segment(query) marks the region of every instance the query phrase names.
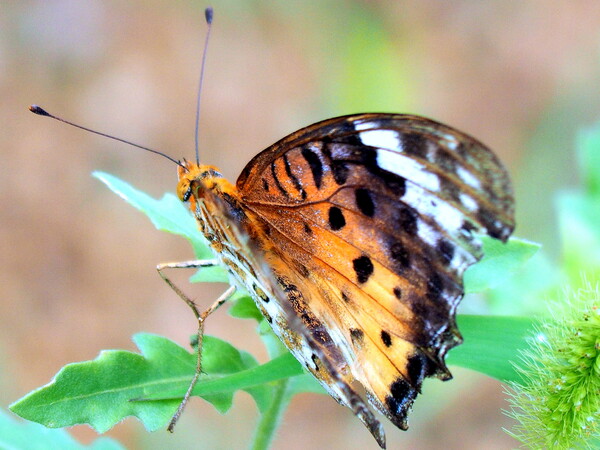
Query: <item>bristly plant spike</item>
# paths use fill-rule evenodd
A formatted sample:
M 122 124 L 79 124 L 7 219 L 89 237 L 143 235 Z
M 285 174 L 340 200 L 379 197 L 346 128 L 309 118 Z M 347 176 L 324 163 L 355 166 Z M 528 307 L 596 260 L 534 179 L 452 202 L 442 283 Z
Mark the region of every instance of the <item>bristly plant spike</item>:
M 586 282 L 586 287 L 575 292 L 565 291 L 565 302 L 552 307 L 552 318 L 541 325 L 529 349 L 523 352 L 519 370 L 524 378 L 521 383 L 510 383 L 513 392 L 509 392 L 511 409 L 507 414 L 520 422 L 508 433 L 530 448 L 550 448 L 557 449 L 580 448 L 596 448 L 600 438 L 600 297 L 599 286 Z

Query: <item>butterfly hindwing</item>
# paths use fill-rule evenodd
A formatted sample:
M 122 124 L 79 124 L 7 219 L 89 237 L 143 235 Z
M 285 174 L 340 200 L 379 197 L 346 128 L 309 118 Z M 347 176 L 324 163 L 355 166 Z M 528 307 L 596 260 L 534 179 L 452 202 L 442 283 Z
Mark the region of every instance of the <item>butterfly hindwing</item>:
M 289 274 L 282 264 L 287 259 L 275 251 L 268 251 L 267 237 L 262 229 L 255 226 L 261 222 L 237 200 L 231 187 L 222 177 L 223 187 L 216 189 L 217 194 L 196 181 L 201 180 L 214 168 L 203 169 L 190 164 L 189 176 L 192 188 L 191 207 L 205 235 L 236 283 L 248 291 L 274 331 L 299 361 L 313 373 L 332 397 L 345 406 L 349 407 L 370 431 L 381 447 L 385 449 L 385 434 L 383 428 L 364 401 L 351 385 L 352 376 L 340 369 L 345 357 L 340 351 L 340 340 L 334 341 L 335 329 L 331 333 L 306 301 L 307 288 L 301 284 L 295 285 L 289 275 L 295 278 L 296 274 Z M 192 170 L 200 172 L 195 175 Z
M 490 150 L 469 136 L 433 121 L 413 116 L 382 114 L 363 114 L 332 119 L 305 128 L 283 139 L 255 157 L 242 172 L 237 185 L 244 206 L 259 219 L 265 233 L 263 247 L 270 253 L 275 273 L 302 293 L 305 305 L 317 322 L 325 325 L 337 350 L 330 362 L 337 370 L 346 372 L 363 384 L 372 403 L 401 428 L 406 428 L 405 416 L 426 375 L 450 378 L 444 363 L 445 353 L 461 341 L 455 322 L 455 310 L 462 296 L 462 276 L 465 269 L 481 257 L 480 244 L 474 233 L 486 233 L 506 241 L 514 226 L 512 193 L 506 172 Z M 302 362 L 310 368 L 310 360 Z

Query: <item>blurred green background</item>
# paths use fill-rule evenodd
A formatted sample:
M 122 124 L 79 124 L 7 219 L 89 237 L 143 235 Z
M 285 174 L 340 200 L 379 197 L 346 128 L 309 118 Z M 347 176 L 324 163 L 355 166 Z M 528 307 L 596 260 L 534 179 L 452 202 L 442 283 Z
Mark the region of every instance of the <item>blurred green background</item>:
M 0 239 L 2 243 L 0 282 L 0 400 L 3 407 L 46 382 L 66 363 L 94 358 L 102 348 L 134 348 L 129 336 L 138 331 L 158 332 L 185 344 L 195 328 L 193 316 L 154 272 L 155 263 L 191 258 L 186 241 L 161 233 L 89 174 L 96 169 L 111 172 L 155 196 L 175 189 L 176 169 L 165 160 L 32 115 L 26 107 L 35 102 L 70 120 L 162 150 L 177 158 L 192 157 L 195 94 L 204 34 L 203 9 L 207 4 L 196 1 L 146 1 L 8 0 L 0 5 L 0 151 Z M 577 183 L 574 148 L 577 131 L 600 119 L 600 4 L 596 1 L 354 1 L 312 1 L 298 2 L 214 0 L 215 23 L 209 52 L 202 106 L 201 151 L 203 162 L 218 165 L 232 181 L 254 154 L 298 128 L 335 115 L 371 111 L 406 112 L 428 116 L 466 131 L 489 145 L 506 164 L 516 184 L 518 236 L 542 242 L 549 258 L 558 258 L 560 246 L 553 206 L 555 191 Z M 510 448 L 517 444 L 500 429 L 511 424 L 500 412 L 506 405 L 499 383 L 466 371 L 455 370 L 454 382 L 430 382 L 416 404 L 409 432 L 401 432 L 386 421 L 389 448 Z M 162 431 L 148 435 L 134 419 L 127 420 L 108 433 L 131 448 L 245 448 L 257 417 L 253 401 L 239 393 L 231 413 L 222 417 L 199 399 L 193 400 L 173 437 Z M 327 397 L 307 394 L 294 399 L 273 448 L 375 448 L 374 440 L 350 412 Z M 208 324 L 207 331 L 266 358 L 251 323 L 236 321 L 220 313 Z M 219 287 L 186 286 L 186 275 L 175 276 L 189 293 L 208 304 L 218 293 Z M 84 425 L 71 430 L 83 442 L 90 442 L 96 434 Z

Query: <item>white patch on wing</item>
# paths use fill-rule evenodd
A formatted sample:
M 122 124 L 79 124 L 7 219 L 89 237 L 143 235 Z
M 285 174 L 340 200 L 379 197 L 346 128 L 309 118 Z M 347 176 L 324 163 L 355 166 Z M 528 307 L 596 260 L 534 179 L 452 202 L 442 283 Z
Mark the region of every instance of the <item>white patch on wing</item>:
M 372 130 L 379 129 L 380 125 L 376 122 L 369 122 L 367 121 L 363 122 L 359 122 L 357 121 L 353 123 L 353 125 L 356 131 Z
M 382 169 L 403 177 L 429 191 L 439 191 L 440 187 L 440 182 L 439 178 L 436 174 L 429 172 L 425 166 L 417 161 L 401 154 L 382 149 L 377 150 L 377 164 Z
M 454 269 L 457 273 L 461 274 L 465 271 L 467 267 L 476 262 L 476 258 L 470 253 L 465 249 L 457 245 L 452 259 L 450 262 L 450 267 Z
M 478 206 L 475 200 L 470 196 L 464 193 L 459 194 L 459 199 L 463 206 L 468 210 L 472 212 L 476 211 L 478 208 Z
M 402 146 L 399 134 L 395 131 L 391 130 L 379 130 L 362 131 L 358 135 L 362 143 L 369 146 L 397 151 L 402 151 Z
M 441 235 L 429 225 L 422 220 L 417 220 L 417 232 L 419 236 L 422 240 L 426 242 L 430 245 L 434 247 L 436 246 Z
M 465 169 L 461 167 L 458 167 L 456 171 L 457 174 L 462 181 L 468 185 L 476 189 L 480 189 L 481 188 L 481 184 L 479 180 L 471 173 Z
M 460 211 L 444 201 L 416 186 L 411 184 L 407 184 L 405 194 L 402 198 L 402 201 L 411 206 L 420 214 L 429 217 L 437 223 L 444 229 L 448 231 L 451 236 L 455 236 L 462 225 L 464 220 L 464 216 Z
M 438 145 L 431 141 L 427 140 L 426 144 L 427 152 L 426 157 L 429 162 L 435 164 L 436 158 L 438 151 Z
M 456 150 L 458 147 L 458 142 L 455 138 L 454 136 L 449 135 L 445 135 L 444 137 L 446 141 L 445 143 L 447 147 L 451 149 L 452 150 Z

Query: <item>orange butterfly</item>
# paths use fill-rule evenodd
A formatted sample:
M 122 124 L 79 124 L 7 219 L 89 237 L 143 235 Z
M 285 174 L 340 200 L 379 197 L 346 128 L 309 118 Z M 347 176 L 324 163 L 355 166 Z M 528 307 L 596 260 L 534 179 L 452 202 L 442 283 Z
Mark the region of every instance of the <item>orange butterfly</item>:
M 373 435 L 382 448 L 386 447 L 383 427 L 351 384 L 356 380 L 364 387 L 369 403 L 401 429 L 407 429 L 406 417 L 425 377 L 452 378 L 444 360 L 447 351 L 463 341 L 455 323 L 455 310 L 463 295 L 462 276 L 466 268 L 482 257 L 481 244 L 475 233 L 484 233 L 506 242 L 514 227 L 512 187 L 505 169 L 490 150 L 472 137 L 432 120 L 410 115 L 384 114 L 358 114 L 326 120 L 297 131 L 255 156 L 242 172 L 235 186 L 228 182 L 215 167 L 184 161 L 179 168 L 178 197 L 188 203 L 205 237 L 238 286 L 249 292 L 276 334 L 302 364 L 340 404 L 348 406 Z M 194 310 L 200 321 L 199 337 L 201 342 L 204 319 L 235 292 L 232 287 L 208 310 L 200 314 L 193 303 L 160 272 L 169 264 L 158 267 L 161 275 Z M 190 263 L 184 267 L 213 265 L 212 261 Z M 177 418 L 196 381 L 196 376 L 177 414 Z
M 312 373 L 335 400 L 351 409 L 385 449 L 385 431 L 351 383 L 358 381 L 365 389 L 368 401 L 401 429 L 407 429 L 407 415 L 425 377 L 452 378 L 444 360 L 447 351 L 462 342 L 454 314 L 463 294 L 462 279 L 464 270 L 482 257 L 479 234 L 485 233 L 506 242 L 514 227 L 514 203 L 508 174 L 493 153 L 476 139 L 442 124 L 419 116 L 380 113 L 350 115 L 319 122 L 291 134 L 252 158 L 234 185 L 225 180 L 215 167 L 170 159 L 179 165 L 177 195 L 188 205 L 218 259 L 158 265 L 159 274 L 192 309 L 199 321 L 197 371 L 168 429 L 172 430 L 201 373 L 201 354 L 204 320 L 240 288 L 247 290 L 275 332 L 303 366 Z M 165 268 L 204 267 L 222 264 L 236 282 L 204 313 L 162 273 Z M 34 104 L 30 111 L 100 134 L 52 115 Z

